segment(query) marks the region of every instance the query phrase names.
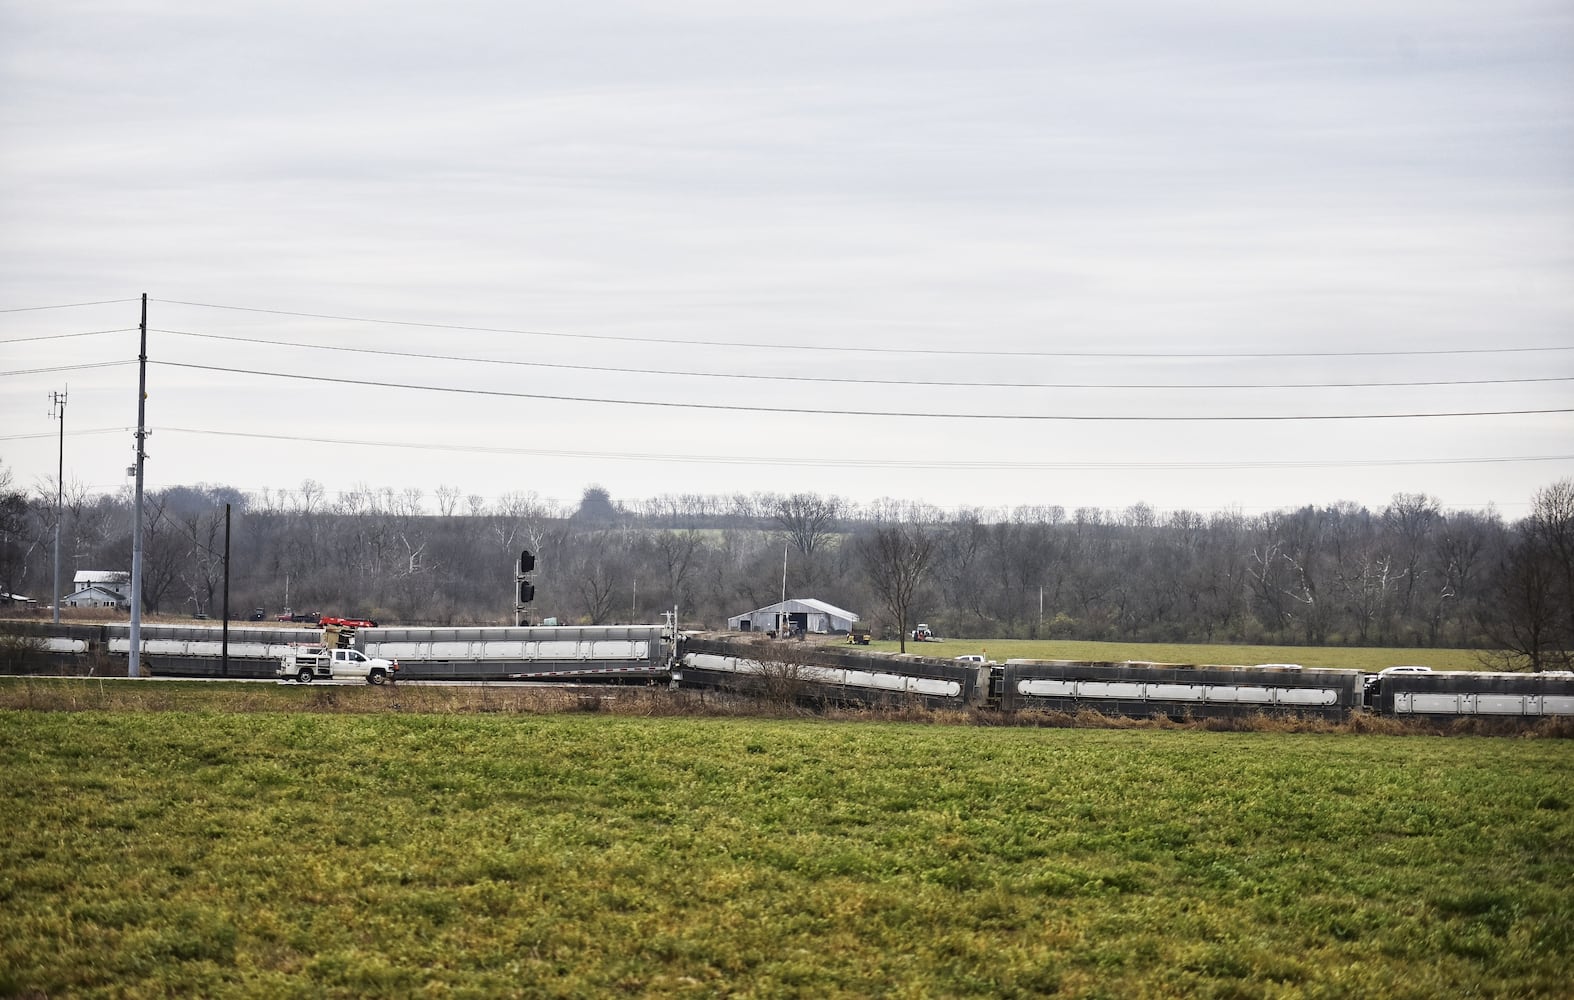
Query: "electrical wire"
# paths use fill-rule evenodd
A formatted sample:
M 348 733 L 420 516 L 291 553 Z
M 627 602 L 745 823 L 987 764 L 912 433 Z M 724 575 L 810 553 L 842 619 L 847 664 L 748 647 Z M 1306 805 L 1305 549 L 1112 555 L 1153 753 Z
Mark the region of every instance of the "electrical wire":
M 165 304 L 300 318 L 429 329 L 628 343 L 801 351 L 965 357 L 1126 358 L 1168 359 L 1185 358 L 1238 359 L 1466 355 L 1574 351 L 1574 346 L 1514 347 L 1386 351 L 1314 352 L 1083 352 L 1061 351 L 993 351 L 981 349 L 951 350 L 910 347 L 886 348 L 790 343 L 757 343 L 653 337 L 648 338 L 464 325 L 324 314 L 178 300 L 156 300 Z
M 65 437 L 72 438 L 110 433 L 122 433 L 132 434 L 134 429 L 130 427 L 105 427 L 107 428 L 75 429 L 70 429 L 65 432 Z M 58 436 L 55 432 L 33 433 L 5 435 L 0 435 L 0 441 L 9 441 L 32 440 L 47 438 L 53 440 Z
M 57 334 L 41 335 L 37 336 L 0 339 L 0 343 L 21 343 L 46 341 L 95 336 L 106 334 L 135 332 L 141 328 L 120 328 L 113 329 Z
M 1288 461 L 1094 462 L 927 461 L 871 458 L 843 459 L 794 456 L 776 457 L 676 454 L 654 454 L 495 446 L 458 442 L 429 443 L 235 431 L 169 426 L 154 427 L 158 434 L 176 434 L 349 447 L 371 447 L 425 451 L 614 461 L 668 461 L 705 464 L 741 465 L 752 464 L 848 468 L 937 469 L 956 468 L 968 470 L 1011 469 L 1039 470 L 1130 471 L 1224 470 L 1265 468 L 1282 469 L 1350 468 L 1412 466 L 1500 465 L 1574 460 L 1574 454 L 1444 458 L 1415 458 Z M 129 426 L 68 430 L 67 437 L 133 432 Z M 0 441 L 55 439 L 54 431 L 0 436 Z
M 151 333 L 301 350 L 324 350 L 372 356 L 499 365 L 567 371 L 802 383 L 1005 389 L 1184 390 L 1268 390 L 1360 388 L 1448 387 L 1521 384 L 1574 381 L 1574 376 L 1550 376 L 1526 378 L 1439 380 L 1398 382 L 1242 383 L 1199 384 L 1195 383 L 1077 383 L 885 379 L 865 376 L 845 377 L 708 372 L 643 367 L 633 368 L 488 358 L 307 343 L 155 328 Z
M 88 306 L 133 303 L 141 302 L 138 298 L 126 299 L 105 300 L 24 307 L 0 308 L 0 313 L 16 313 L 60 309 L 75 308 Z
M 272 434 L 177 427 L 159 427 L 158 432 L 342 446 L 384 447 L 416 450 L 577 459 L 649 461 L 748 465 L 752 464 L 852 468 L 999 470 L 1023 469 L 1040 470 L 1223 470 L 1253 468 L 1299 469 L 1373 467 L 1400 465 L 1464 465 L 1574 460 L 1574 454 L 1563 455 L 1428 459 L 1233 462 L 1026 462 L 1004 461 L 924 461 L 907 459 L 740 456 L 604 452 L 493 446 L 452 442 L 432 443 L 333 438 L 317 436 Z
M 26 375 L 122 366 L 136 364 L 136 359 L 127 359 L 127 360 L 76 364 L 10 371 L 0 370 L 0 376 L 21 375 Z
M 1574 408 L 1392 413 L 1380 414 L 1217 415 L 1113 415 L 1058 414 L 1004 414 L 969 412 L 889 411 L 751 406 L 699 402 L 635 400 L 439 386 L 288 373 L 170 361 L 149 361 L 153 365 L 325 383 L 546 401 L 741 412 L 807 415 L 939 419 L 1101 422 L 1207 422 L 1372 420 L 1541 415 L 1574 412 Z

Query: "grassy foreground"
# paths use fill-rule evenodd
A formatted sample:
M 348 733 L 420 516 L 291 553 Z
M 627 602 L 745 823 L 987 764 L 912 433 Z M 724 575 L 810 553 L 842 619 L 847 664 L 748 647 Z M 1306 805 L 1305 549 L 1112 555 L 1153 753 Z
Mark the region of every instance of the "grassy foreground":
M 1574 974 L 1574 750 L 1567 741 L 1246 733 L 977 728 L 723 719 L 463 715 L 0 711 L 0 995 L 43 996 L 1042 996 L 1312 997 L 1567 996 Z

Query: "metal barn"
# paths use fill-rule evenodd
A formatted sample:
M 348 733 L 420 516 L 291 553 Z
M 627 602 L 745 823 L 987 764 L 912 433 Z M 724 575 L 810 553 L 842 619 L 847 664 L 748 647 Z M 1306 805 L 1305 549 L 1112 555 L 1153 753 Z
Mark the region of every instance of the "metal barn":
M 792 599 L 729 618 L 727 626 L 730 631 L 747 631 L 774 632 L 799 630 L 807 633 L 828 634 L 849 631 L 854 623 L 860 620 L 857 614 L 816 599 Z

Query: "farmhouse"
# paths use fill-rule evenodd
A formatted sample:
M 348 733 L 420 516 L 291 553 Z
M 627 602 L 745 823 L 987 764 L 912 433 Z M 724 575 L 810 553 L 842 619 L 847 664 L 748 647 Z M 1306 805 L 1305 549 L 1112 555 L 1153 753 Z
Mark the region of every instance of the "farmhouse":
M 816 599 L 792 599 L 729 618 L 728 629 L 735 631 L 767 631 L 800 630 L 804 632 L 824 634 L 849 631 L 859 619 L 858 615 Z
M 73 582 L 75 588 L 74 592 L 62 598 L 62 606 L 68 607 L 129 609 L 130 603 L 130 578 L 127 572 L 85 570 L 76 572 Z

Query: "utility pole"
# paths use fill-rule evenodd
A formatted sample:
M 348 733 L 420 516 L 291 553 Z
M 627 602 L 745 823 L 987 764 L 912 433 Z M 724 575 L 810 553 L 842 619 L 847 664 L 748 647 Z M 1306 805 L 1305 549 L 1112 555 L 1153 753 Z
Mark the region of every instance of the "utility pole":
M 61 528 L 63 517 L 63 453 L 65 413 L 68 391 L 51 393 L 52 408 L 51 416 L 60 420 L 59 445 L 59 464 L 57 474 L 57 502 L 54 547 L 54 574 L 52 606 L 53 610 L 53 624 L 60 624 L 60 606 Z
M 223 562 L 224 570 L 223 601 L 221 635 L 221 677 L 228 677 L 229 659 L 230 584 L 230 550 L 231 504 L 225 503 L 225 537 Z
M 139 384 L 137 402 L 136 458 L 133 521 L 133 549 L 131 591 L 131 614 L 128 659 L 128 677 L 140 677 L 140 640 L 142 605 L 143 516 L 143 501 L 146 427 L 145 421 L 147 342 L 147 293 L 142 293 L 141 300 L 139 367 Z
M 790 539 L 784 540 L 781 602 L 777 614 L 777 636 L 786 637 L 789 619 L 787 609 L 785 608 L 789 545 Z

